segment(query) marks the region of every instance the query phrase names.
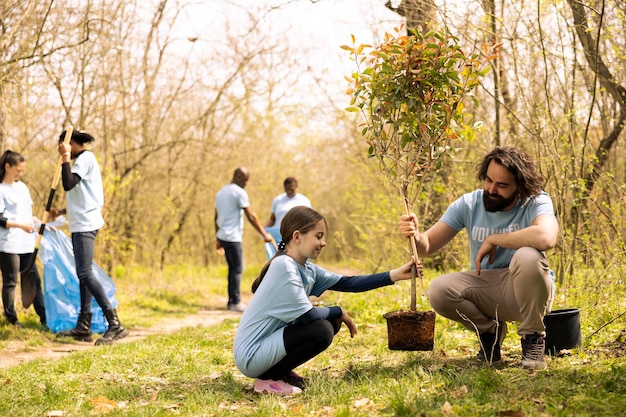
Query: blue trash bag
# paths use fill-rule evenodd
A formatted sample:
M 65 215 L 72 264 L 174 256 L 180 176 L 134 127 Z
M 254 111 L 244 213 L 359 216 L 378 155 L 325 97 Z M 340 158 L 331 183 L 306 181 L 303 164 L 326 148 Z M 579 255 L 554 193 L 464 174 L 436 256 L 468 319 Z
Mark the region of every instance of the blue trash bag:
M 264 247 L 267 259 L 271 259 L 277 251 L 277 242 L 280 242 L 282 239 L 280 233 L 279 226 L 273 226 L 271 227 L 266 227 L 265 230 L 268 233 L 274 238 L 274 241 L 264 243 Z
M 272 242 L 265 242 L 264 245 L 265 252 L 266 254 L 267 260 L 270 260 L 275 254 L 277 250 L 275 244 Z
M 280 227 L 278 226 L 272 226 L 264 228 L 266 229 L 264 230 L 271 235 L 274 239 L 276 243 L 279 243 L 282 239 L 280 232 Z
M 46 228 L 38 252 L 38 257 L 44 267 L 44 298 L 47 326 L 54 333 L 75 328 L 80 311 L 80 295 L 79 282 L 76 274 L 75 263 L 71 238 L 59 230 Z M 95 276 L 102 285 L 113 307 L 116 308 L 118 303 L 114 296 L 116 289 L 112 280 L 94 261 L 93 266 Z M 92 332 L 97 333 L 104 333 L 108 326 L 102 310 L 93 298 L 92 305 Z

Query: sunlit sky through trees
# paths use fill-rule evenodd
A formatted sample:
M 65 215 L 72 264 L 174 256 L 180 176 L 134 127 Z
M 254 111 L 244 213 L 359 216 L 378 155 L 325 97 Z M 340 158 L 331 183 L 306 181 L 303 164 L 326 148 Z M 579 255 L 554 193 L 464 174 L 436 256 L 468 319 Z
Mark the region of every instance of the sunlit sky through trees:
M 219 1 L 189 2 L 182 9 L 175 28 L 180 38 L 180 52 L 185 54 L 190 47 L 202 63 L 206 54 L 221 55 L 224 48 L 231 48 L 234 40 L 240 43 L 239 48 L 243 49 L 261 40 L 262 46 L 275 48 L 279 60 L 278 71 L 281 67 L 287 72 L 279 77 L 288 102 L 315 108 L 316 115 L 309 118 L 307 130 L 320 130 L 322 136 L 331 134 L 330 119 L 325 119 L 323 111 L 330 113 L 345 108 L 349 103 L 349 98 L 346 94 L 348 84 L 344 77 L 352 74 L 356 69 L 347 52 L 339 47 L 351 43 L 351 35 L 355 35 L 358 43 L 377 43 L 385 33 L 402 24 L 403 20 L 384 6 L 384 0 L 324 0 L 313 3 L 307 0 L 264 0 L 260 1 L 236 0 L 232 2 Z M 219 69 L 211 68 L 208 75 Z

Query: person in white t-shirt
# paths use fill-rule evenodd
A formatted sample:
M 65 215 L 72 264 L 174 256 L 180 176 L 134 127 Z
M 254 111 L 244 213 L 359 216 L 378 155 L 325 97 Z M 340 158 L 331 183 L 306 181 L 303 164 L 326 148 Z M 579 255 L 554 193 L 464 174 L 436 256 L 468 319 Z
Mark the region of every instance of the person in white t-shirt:
M 94 137 L 87 133 L 74 130 L 68 143 L 64 143 L 65 131 L 60 135 L 58 151 L 62 158 L 62 181 L 66 196 L 66 209 L 50 209 L 52 219 L 61 214 L 67 214 L 80 290 L 80 299 L 81 307 L 76 327 L 70 330 L 59 332 L 58 336 L 70 337 L 83 341 L 92 341 L 91 323 L 92 319 L 92 301 L 94 298 L 102 310 L 109 326 L 103 336 L 96 340 L 95 345 L 109 344 L 128 335 L 128 330 L 121 324 L 116 311 L 108 298 L 102 285 L 98 280 L 93 270 L 93 261 L 96 235 L 105 222 L 101 213 L 104 202 L 104 196 L 100 169 L 95 155 L 84 146 L 94 141 Z M 72 158 L 75 163 L 69 165 Z
M 0 230 L 0 269 L 2 273 L 2 299 L 5 316 L 10 324 L 19 327 L 23 327 L 19 321 L 15 308 L 15 291 L 20 271 L 31 263 L 36 240 L 36 231 L 32 209 L 32 201 L 30 193 L 26 185 L 20 179 L 25 169 L 25 158 L 19 153 L 7 149 L 0 159 Z M 46 320 L 41 280 L 36 266 L 33 262 L 30 271 L 21 272 L 34 274 L 36 289 L 33 305 L 42 325 L 46 326 Z
M 280 226 L 283 218 L 290 209 L 296 206 L 312 207 L 310 200 L 302 194 L 297 192 L 298 182 L 296 178 L 292 177 L 288 177 L 283 181 L 284 192 L 275 197 L 272 202 L 270 219 L 265 224 L 266 231 L 270 232 L 277 244 L 282 240 L 280 233 Z
M 465 228 L 468 234 L 470 247 L 470 270 L 446 274 L 433 280 L 428 291 L 430 304 L 438 314 L 460 323 L 470 330 L 478 332 L 481 347 L 477 358 L 488 363 L 501 362 L 501 344 L 506 334 L 506 321 L 519 321 L 518 333 L 521 337 L 523 368 L 542 369 L 547 366 L 544 355 L 546 330 L 542 318 L 550 312 L 553 296 L 554 285 L 545 252 L 556 245 L 559 228 L 551 198 L 542 189 L 543 179 L 528 154 L 519 148 L 510 146 L 494 148 L 477 167 L 477 178 L 483 182 L 483 188 L 464 195 L 450 205 L 439 221 L 423 233 L 418 232 L 416 214 L 401 216 L 399 226 L 401 234 L 406 237 L 415 236 L 419 256 L 428 256 L 438 251 Z
M 244 189 L 250 177 L 248 169 L 244 167 L 238 167 L 234 171 L 231 182 L 223 187 L 216 193 L 215 202 L 215 215 L 214 219 L 216 234 L 216 249 L 224 253 L 228 266 L 228 296 L 227 309 L 231 311 L 243 312 L 246 306 L 241 300 L 240 287 L 243 270 L 243 237 L 244 215 L 263 238 L 265 242 L 269 242 L 273 239 L 270 234 L 265 231 L 255 212 L 251 209 L 247 192 Z

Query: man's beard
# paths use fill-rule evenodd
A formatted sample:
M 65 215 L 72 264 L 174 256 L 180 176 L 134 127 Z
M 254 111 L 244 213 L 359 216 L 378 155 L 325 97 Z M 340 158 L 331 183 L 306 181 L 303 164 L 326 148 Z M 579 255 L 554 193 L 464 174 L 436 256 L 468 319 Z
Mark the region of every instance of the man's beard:
M 486 191 L 483 191 L 483 202 L 485 209 L 489 212 L 494 212 L 501 211 L 510 206 L 518 198 L 518 194 L 514 194 L 509 198 L 505 198 L 496 194 L 490 194 Z

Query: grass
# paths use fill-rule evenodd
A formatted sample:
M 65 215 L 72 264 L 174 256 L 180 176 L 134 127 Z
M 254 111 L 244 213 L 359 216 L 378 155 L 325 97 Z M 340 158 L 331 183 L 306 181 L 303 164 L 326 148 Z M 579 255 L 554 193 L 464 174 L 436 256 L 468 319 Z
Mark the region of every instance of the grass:
M 624 320 L 617 320 L 590 339 L 584 339 L 582 348 L 564 357 L 550 358 L 547 370 L 530 372 L 519 367 L 520 348 L 515 326 L 511 325 L 503 347 L 505 365 L 490 368 L 475 361 L 476 337 L 453 322 L 437 317 L 434 350 L 429 352 L 392 351 L 388 349 L 384 313 L 408 307 L 409 283 L 360 294 L 327 293 L 320 301 L 348 308 L 360 329 L 353 340 L 344 327 L 328 350 L 297 369 L 312 382 L 302 395 L 291 398 L 257 395 L 252 390 L 252 380 L 239 373 L 232 360 L 232 343 L 238 321 L 229 319 L 216 326 L 189 328 L 168 335 L 152 336 L 139 341 L 95 348 L 70 354 L 58 360 L 37 360 L 0 370 L 0 416 L 13 416 L 66 416 L 108 415 L 114 416 L 441 416 L 622 416 L 626 405 L 626 363 L 623 336 Z M 116 279 L 120 314 L 126 326 L 146 326 L 166 317 L 183 316 L 198 310 L 224 308 L 226 285 L 225 270 L 187 269 L 180 267 L 157 273 L 148 270 L 119 271 Z M 569 289 L 562 307 L 581 306 L 583 337 L 619 313 L 619 305 L 595 305 L 586 292 Z M 20 312 L 27 326 L 26 332 L 0 325 L 0 342 L 5 350 L 19 337 L 27 350 L 59 344 L 52 335 L 38 331 L 34 314 Z M 256 269 L 251 267 L 244 278 L 243 289 L 248 289 Z

